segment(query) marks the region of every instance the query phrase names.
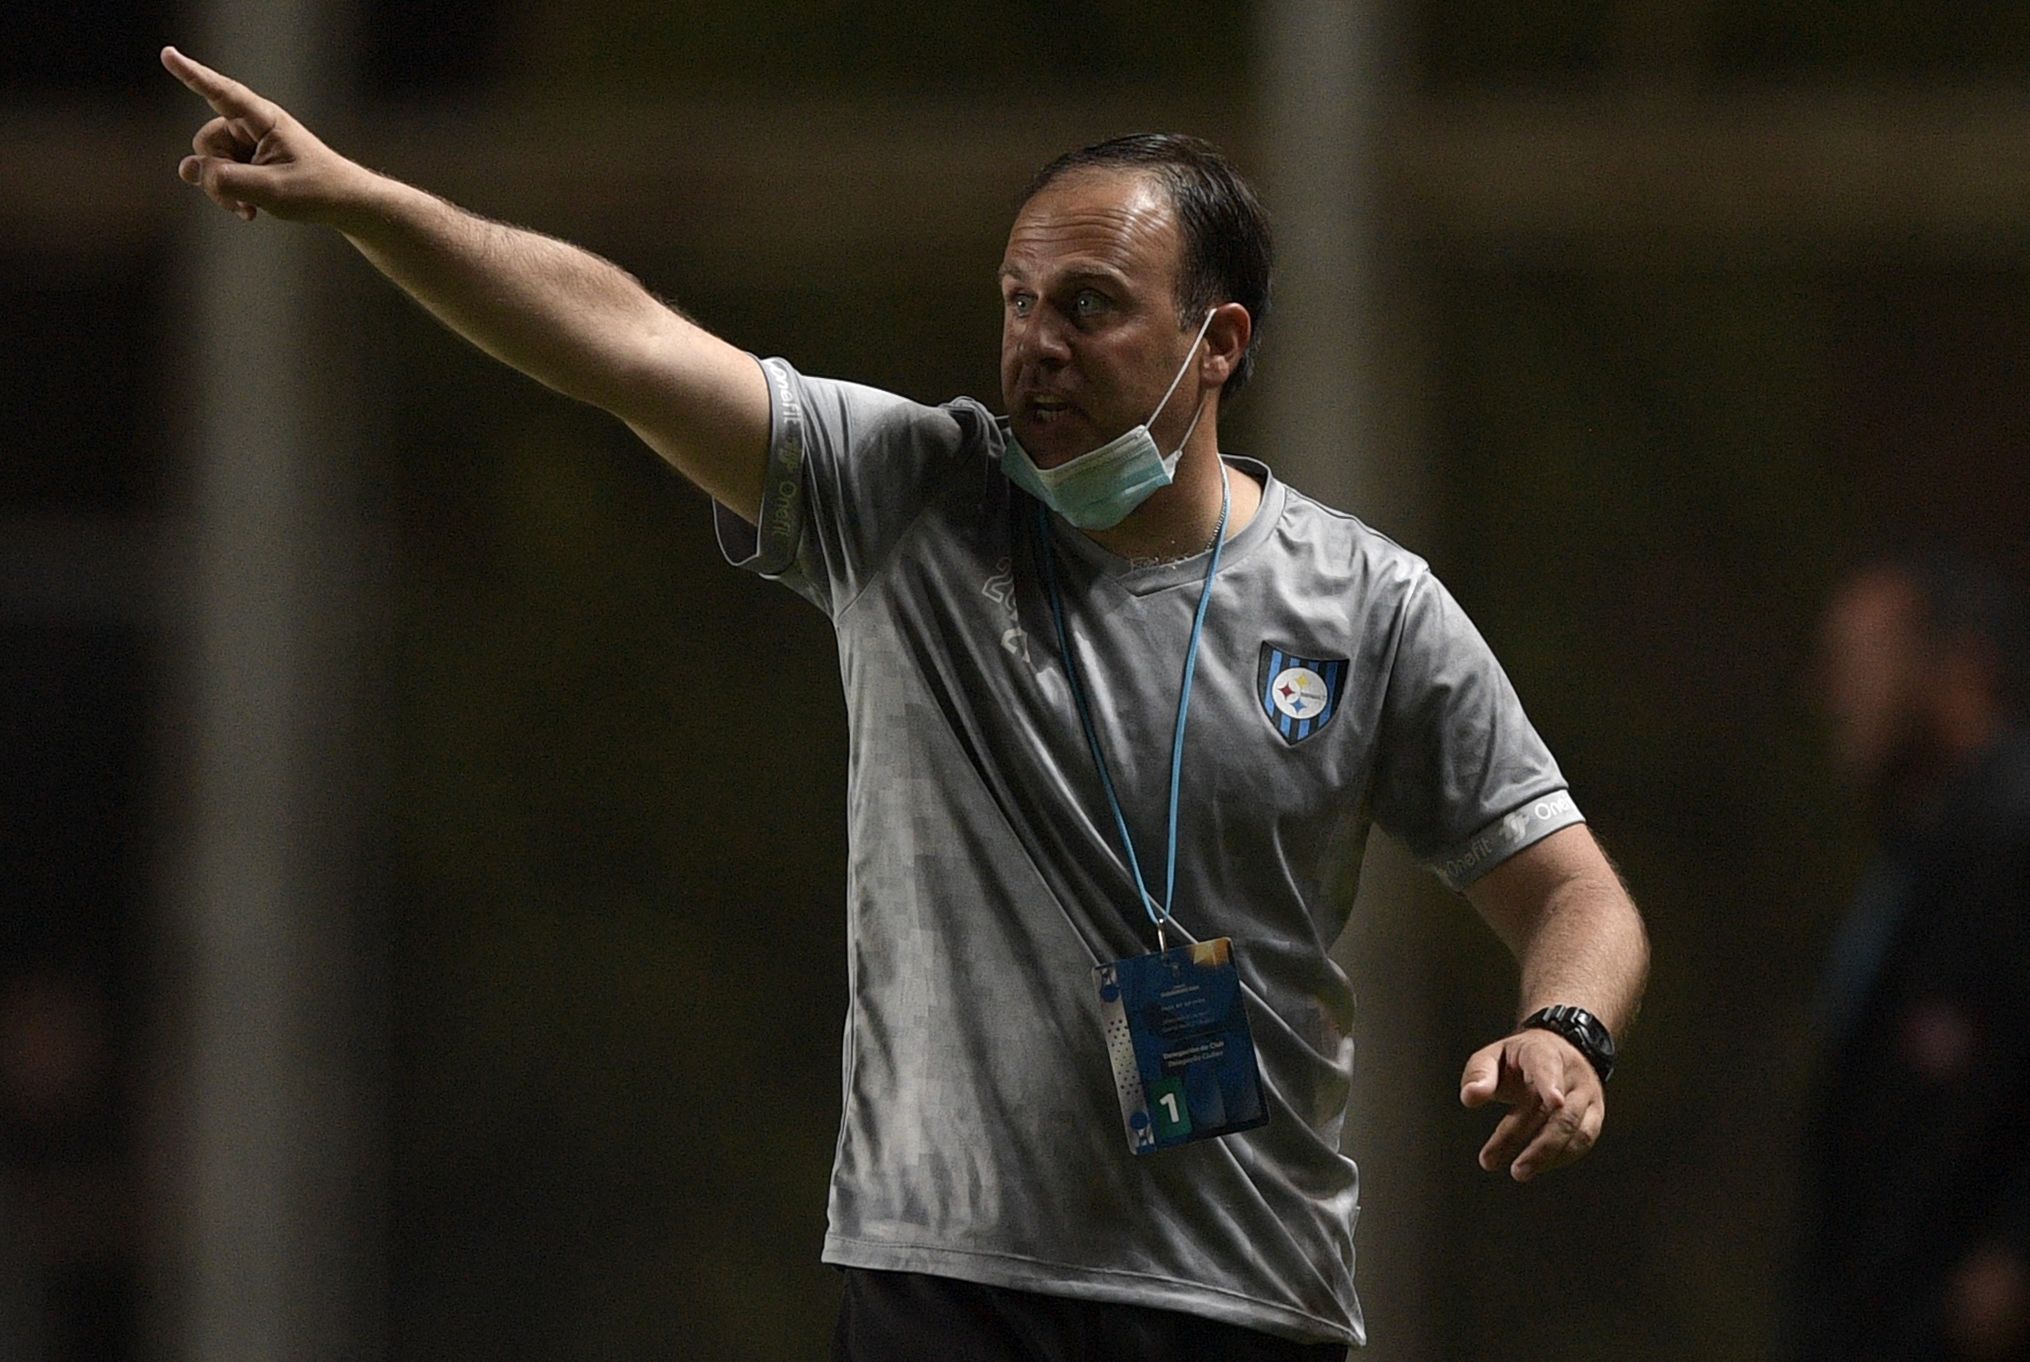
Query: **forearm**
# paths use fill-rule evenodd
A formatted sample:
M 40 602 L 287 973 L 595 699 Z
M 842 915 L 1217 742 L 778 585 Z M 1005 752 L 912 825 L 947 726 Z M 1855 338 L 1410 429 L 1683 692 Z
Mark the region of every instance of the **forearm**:
M 163 65 L 219 115 L 199 129 L 177 175 L 246 222 L 265 214 L 335 227 L 373 264 L 449 327 L 489 354 L 565 394 L 601 407 L 625 421 L 647 444 L 716 499 L 751 521 L 758 515 L 772 424 L 766 381 L 753 357 L 702 330 L 659 302 L 626 272 L 588 252 L 558 240 L 481 218 L 434 196 L 368 170 L 334 152 L 278 104 L 171 48 L 163 49 Z
M 1614 872 L 1603 863 L 1600 872 L 1578 876 L 1552 889 L 1536 919 L 1510 943 L 1521 965 L 1519 1019 L 1547 1006 L 1570 1003 L 1591 1011 L 1617 1036 L 1621 1036 L 1636 1018 L 1647 979 L 1649 955 L 1647 936 L 1638 912 Z
M 689 325 L 655 299 L 627 272 L 588 251 L 538 233 L 487 220 L 426 192 L 387 177 L 364 171 L 327 218 L 373 265 L 449 327 L 488 354 L 564 394 L 627 417 L 637 404 L 646 355 L 670 332 Z
M 1616 1036 L 1624 1034 L 1636 1016 L 1647 975 L 1649 948 L 1640 916 L 1615 871 L 1585 826 L 1576 824 L 1551 834 L 1513 856 L 1467 888 L 1468 896 L 1519 961 L 1521 978 L 1519 1020 L 1549 1005 L 1573 1005 L 1591 1012 Z M 1481 1048 L 1469 1060 L 1462 1078 L 1461 1101 L 1472 1107 L 1495 1101 L 1511 1106 L 1480 1154 L 1481 1167 L 1493 1169 L 1513 1160 L 1510 1171 L 1521 1181 L 1581 1157 L 1599 1136 L 1606 1112 L 1597 1062 L 1564 1036 L 1526 1027 Z
M 1577 1005 L 1594 1014 L 1617 1036 L 1634 1020 L 1647 977 L 1649 949 L 1641 918 L 1617 872 L 1584 825 L 1558 830 L 1498 866 L 1466 890 L 1469 898 L 1515 957 L 1520 965 L 1520 1018 L 1551 1005 Z

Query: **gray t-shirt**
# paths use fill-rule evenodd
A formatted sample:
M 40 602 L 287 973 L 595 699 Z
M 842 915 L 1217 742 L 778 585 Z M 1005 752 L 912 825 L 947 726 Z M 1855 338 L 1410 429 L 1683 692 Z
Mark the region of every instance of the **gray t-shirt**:
M 1424 562 L 1358 521 L 1290 490 L 1259 464 L 1231 458 L 1265 485 L 1258 515 L 1227 543 L 1204 627 L 1185 742 L 1174 916 L 1194 938 L 1233 937 L 1271 1118 L 1264 1128 L 1138 1157 L 1127 1147 L 1092 968 L 1155 946 L 1069 692 L 1039 568 L 1037 507 L 1000 473 L 1001 427 L 971 399 L 930 407 L 859 385 L 806 377 L 768 359 L 773 435 L 758 529 L 715 507 L 728 560 L 789 585 L 834 622 L 849 720 L 848 1020 L 826 1260 L 1188 1312 L 1307 1341 L 1363 1341 L 1353 1275 L 1359 1175 L 1339 1144 L 1350 1090 L 1352 993 L 1327 951 L 1349 919 L 1370 821 L 1399 836 L 1455 889 L 1580 815 L 1491 651 Z M 1152 892 L 1160 896 L 1176 694 L 1206 558 L 1135 567 L 1053 518 L 1058 579 L 1092 714 Z

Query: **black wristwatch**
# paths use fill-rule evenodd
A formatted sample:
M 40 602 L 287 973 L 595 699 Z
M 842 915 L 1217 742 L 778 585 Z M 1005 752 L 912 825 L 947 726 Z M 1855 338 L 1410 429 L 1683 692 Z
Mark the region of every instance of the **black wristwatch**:
M 1557 1005 L 1541 1009 L 1523 1020 L 1520 1027 L 1545 1029 L 1561 1036 L 1578 1049 L 1595 1069 L 1603 1083 L 1609 1079 L 1615 1066 L 1616 1050 L 1611 1034 L 1604 1024 L 1590 1012 L 1576 1006 Z

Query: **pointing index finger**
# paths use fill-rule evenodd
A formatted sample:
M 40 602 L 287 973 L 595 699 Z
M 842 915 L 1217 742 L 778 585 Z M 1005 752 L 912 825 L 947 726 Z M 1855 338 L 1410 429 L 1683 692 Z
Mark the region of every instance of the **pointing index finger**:
M 191 90 L 204 98 L 218 114 L 248 121 L 256 135 L 264 135 L 278 120 L 279 111 L 276 106 L 244 85 L 188 57 L 170 45 L 162 50 L 161 59 L 165 68 Z

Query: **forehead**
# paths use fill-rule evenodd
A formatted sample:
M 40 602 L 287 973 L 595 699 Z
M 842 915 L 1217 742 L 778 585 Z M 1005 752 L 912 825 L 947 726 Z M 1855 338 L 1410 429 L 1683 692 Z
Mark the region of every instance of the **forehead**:
M 1003 275 L 1038 280 L 1057 275 L 1092 273 L 1119 275 L 1129 282 L 1167 287 L 1174 282 L 1179 267 L 1181 238 L 1168 193 L 1152 175 L 1132 170 L 1097 169 L 1073 172 L 1038 192 L 1017 211 L 1000 271 Z

